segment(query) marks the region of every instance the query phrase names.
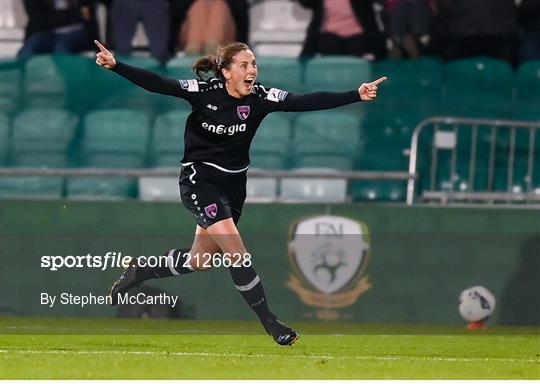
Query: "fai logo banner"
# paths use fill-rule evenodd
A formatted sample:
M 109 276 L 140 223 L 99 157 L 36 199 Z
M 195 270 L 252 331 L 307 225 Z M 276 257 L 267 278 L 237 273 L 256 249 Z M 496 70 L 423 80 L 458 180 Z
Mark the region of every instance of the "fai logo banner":
M 250 106 L 238 106 L 237 109 L 237 113 L 238 117 L 242 120 L 246 120 L 248 118 L 250 111 Z
M 370 252 L 369 232 L 366 224 L 345 217 L 328 215 L 308 218 L 300 220 L 291 227 L 288 246 L 290 259 L 293 271 L 287 283 L 288 287 L 296 293 L 305 304 L 320 308 L 339 308 L 349 306 L 355 303 L 360 295 L 367 291 L 371 286 L 368 277 L 364 274 Z

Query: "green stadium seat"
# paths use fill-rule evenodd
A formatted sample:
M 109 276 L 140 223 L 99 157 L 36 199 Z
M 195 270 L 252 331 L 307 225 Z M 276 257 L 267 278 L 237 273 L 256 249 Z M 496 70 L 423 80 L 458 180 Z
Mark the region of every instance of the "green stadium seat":
M 356 89 L 362 82 L 370 81 L 372 79 L 370 63 L 365 60 L 356 57 L 338 56 L 324 56 L 311 59 L 306 64 L 304 74 L 304 86 L 307 91 L 327 90 L 340 91 Z
M 0 179 L 0 196 L 3 198 L 61 198 L 63 193 L 63 178 L 59 176 L 2 176 Z M 14 160 L 16 167 L 29 167 L 60 168 L 66 166 L 66 159 L 64 153 L 53 153 L 39 152 L 37 153 L 28 153 L 17 156 Z
M 350 191 L 352 198 L 356 201 L 368 201 L 391 202 L 401 202 L 405 201 L 406 195 L 406 181 L 380 180 L 355 180 L 350 182 Z
M 151 71 L 158 72 L 162 69 L 160 62 L 156 59 L 152 57 L 127 56 L 126 56 L 118 56 L 117 59 L 123 63 L 140 68 Z
M 513 92 L 514 76 L 511 66 L 505 62 L 488 58 L 474 58 L 447 63 L 445 71 L 447 88 L 445 108 L 453 114 L 475 117 L 505 117 L 509 113 L 506 109 L 510 107 Z
M 343 170 L 351 170 L 353 167 L 356 154 L 354 150 L 344 151 L 343 146 L 337 143 L 302 141 L 297 141 L 294 146 L 293 160 L 295 168 L 329 168 Z
M 373 66 L 373 80 L 387 75 L 388 79 L 380 85 L 380 96 L 377 100 L 377 104 L 388 106 L 407 106 L 416 109 L 433 109 L 438 107 L 442 100 L 442 87 L 443 83 L 442 76 L 442 64 L 438 59 L 428 58 L 422 58 L 418 59 L 396 60 L 387 60 L 376 62 Z
M 300 60 L 296 58 L 282 57 L 266 57 L 262 56 L 257 59 L 257 65 L 259 69 L 257 82 L 258 80 L 268 89 L 273 88 L 277 88 L 292 92 L 300 92 L 302 85 L 301 77 L 302 75 L 302 64 Z
M 158 115 L 155 121 L 154 126 L 152 144 L 154 154 L 160 154 L 164 152 L 169 152 L 178 153 L 182 151 L 184 146 L 184 133 L 186 121 L 191 111 L 173 111 L 159 115 Z
M 287 168 L 287 158 L 280 154 L 271 153 L 263 152 L 258 153 L 253 151 L 250 155 L 250 164 L 252 168 L 268 169 L 279 170 Z
M 272 141 L 258 140 L 252 143 L 250 154 L 251 164 L 253 167 L 265 169 L 281 169 L 285 168 L 288 162 L 288 147 L 289 143 L 286 141 L 274 140 Z
M 149 136 L 149 118 L 145 113 L 137 111 L 125 109 L 110 109 L 108 110 L 100 110 L 89 113 L 84 120 L 84 136 L 82 144 L 83 148 L 85 154 L 92 153 L 102 153 L 106 152 L 122 154 L 135 154 L 143 156 L 147 153 L 147 149 Z
M 15 198 L 58 199 L 62 197 L 63 191 L 63 178 L 61 177 L 24 176 L 6 176 L 0 178 L 0 198 Z
M 299 201 L 340 203 L 346 201 L 347 197 L 347 183 L 346 179 L 314 178 L 286 178 L 281 180 L 280 190 L 281 192 L 281 199 L 284 201 Z M 313 173 L 335 171 L 335 170 L 327 168 L 296 168 L 291 172 L 306 172 Z
M 292 136 L 292 128 L 290 120 L 279 114 L 269 114 L 263 121 L 258 129 L 254 140 L 257 141 L 261 140 L 268 141 L 277 140 L 286 142 L 290 140 Z
M 114 177 L 70 177 L 67 181 L 67 197 L 75 199 L 102 199 L 111 200 L 133 198 L 137 196 L 137 182 L 136 178 L 126 177 Z M 141 168 L 144 163 L 143 158 L 137 155 L 99 154 L 94 154 L 87 158 L 85 164 L 88 167 L 103 168 Z
M 78 121 L 77 117 L 65 110 L 40 108 L 23 111 L 14 118 L 12 130 L 12 145 L 14 153 L 23 152 L 48 151 L 57 151 L 61 152 L 65 151 L 74 138 Z
M 197 59 L 196 57 L 184 57 L 180 58 L 176 58 L 172 59 L 167 63 L 166 68 L 166 75 L 171 78 L 180 79 L 195 79 L 196 77 L 192 69 L 193 66 Z
M 162 109 L 161 103 L 165 100 L 172 98 L 150 92 L 127 81 L 118 75 L 113 84 L 119 83 L 117 88 L 100 103 L 98 109 L 115 109 L 120 108 L 137 110 L 150 115 L 156 111 Z M 155 58 L 147 57 L 122 56 L 118 58 L 123 63 L 154 72 L 160 74 L 164 71 L 159 62 Z M 110 85 L 106 88 L 111 89 Z
M 183 156 L 183 152 L 182 150 L 175 153 L 169 153 L 169 152 L 156 155 L 153 162 L 155 167 L 165 168 L 176 167 L 181 167 L 181 160 Z
M 531 121 L 540 122 L 540 102 L 536 108 L 530 105 L 520 105 L 514 106 L 512 116 L 513 119 Z
M 517 97 L 520 103 L 525 102 L 535 102 L 537 105 L 540 104 L 540 60 L 535 61 L 529 61 L 522 64 L 519 68 L 516 77 L 516 85 Z M 537 110 L 540 109 L 538 106 Z
M 350 156 L 345 155 L 331 154 L 296 154 L 294 161 L 294 167 L 301 168 L 323 168 L 325 167 L 345 171 L 352 170 L 354 165 L 354 158 Z
M 10 144 L 11 140 L 10 139 L 10 122 L 8 116 L 5 114 L 0 112 L 0 164 L 6 164 L 9 154 Z
M 358 147 L 361 143 L 362 139 L 359 119 L 355 116 L 349 113 L 337 111 L 319 111 L 300 115 L 296 121 L 294 132 L 294 140 L 300 142 L 326 142 L 333 143 L 338 142 L 348 147 Z
M 26 62 L 23 88 L 26 107 L 47 108 L 63 108 L 66 103 L 67 85 L 64 76 L 64 71 L 55 63 L 53 55 L 35 55 Z
M 15 112 L 18 107 L 21 96 L 22 78 L 22 66 L 20 61 L 16 60 L 0 60 L 0 110 L 4 113 L 11 114 Z

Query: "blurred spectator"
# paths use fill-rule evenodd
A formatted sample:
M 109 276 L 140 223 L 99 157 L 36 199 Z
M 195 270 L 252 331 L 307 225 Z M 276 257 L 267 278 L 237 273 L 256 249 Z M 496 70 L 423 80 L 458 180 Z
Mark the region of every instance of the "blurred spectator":
M 173 29 L 173 39 L 178 43 L 179 49 L 184 51 L 188 55 L 193 55 L 214 53 L 217 47 L 234 41 L 247 42 L 248 38 L 249 16 L 249 7 L 248 0 L 173 0 L 172 5 Z
M 397 57 L 409 57 L 414 58 L 429 52 L 430 46 L 432 42 L 431 36 L 433 19 L 432 0 L 387 0 L 390 23 L 390 33 Z
M 373 0 L 298 0 L 301 5 L 314 11 L 307 33 L 305 43 L 301 54 L 309 56 L 319 53 L 323 55 L 353 55 L 370 58 L 383 58 L 386 52 L 384 35 L 380 31 L 376 21 Z
M 113 28 L 115 52 L 119 55 L 130 55 L 132 51 L 132 41 L 136 31 L 137 23 L 142 22 L 144 29 L 149 41 L 149 47 L 151 55 L 163 63 L 169 58 L 169 25 L 170 21 L 169 6 L 169 0 L 113 0 L 111 8 L 111 20 Z
M 517 11 L 515 0 L 436 0 L 439 11 L 448 28 L 448 40 L 444 52 L 445 59 L 458 59 L 476 56 L 488 56 L 514 63 L 516 50 L 517 24 Z
M 520 61 L 536 60 L 540 60 L 540 0 L 521 0 L 519 4 L 519 19 L 521 32 L 520 36 L 519 57 Z
M 25 39 L 22 47 L 18 53 L 18 58 L 27 58 L 35 54 L 48 53 L 75 54 L 90 48 L 93 36 L 89 32 L 89 27 L 95 24 L 92 0 L 24 0 L 24 6 L 28 16 L 28 22 L 25 33 Z

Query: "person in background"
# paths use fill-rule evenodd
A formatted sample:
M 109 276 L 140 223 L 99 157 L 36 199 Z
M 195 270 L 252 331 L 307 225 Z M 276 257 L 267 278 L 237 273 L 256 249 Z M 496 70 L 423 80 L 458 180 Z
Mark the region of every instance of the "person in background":
M 392 44 L 395 49 L 395 56 L 400 57 L 408 57 L 413 58 L 421 56 L 429 51 L 431 40 L 431 32 L 433 17 L 432 0 L 387 0 L 390 23 L 390 32 Z
M 248 0 L 176 0 L 171 3 L 172 27 L 172 39 L 186 55 L 195 55 L 215 52 L 218 46 L 227 44 L 233 41 L 247 42 L 248 38 L 249 16 L 249 5 Z
M 517 23 L 517 8 L 514 0 L 435 0 L 437 6 L 441 16 L 448 28 L 448 39 L 444 51 L 444 57 L 448 60 L 459 59 L 476 56 L 488 56 L 511 63 L 515 62 L 516 53 Z
M 166 62 L 169 57 L 169 33 L 170 13 L 168 0 L 113 0 L 110 12 L 114 38 L 115 51 L 119 55 L 127 56 L 131 54 L 132 50 L 132 42 L 138 22 L 142 22 L 144 29 L 149 41 L 150 54 L 161 62 Z
M 307 56 L 318 54 L 327 55 L 353 55 L 373 59 L 381 59 L 386 55 L 385 38 L 377 23 L 372 0 L 298 0 L 302 7 L 313 9 L 313 15 L 301 54 Z
M 518 3 L 520 32 L 519 51 L 519 58 L 520 62 L 532 60 L 540 60 L 540 0 L 519 0 Z
M 36 54 L 50 53 L 57 54 L 75 54 L 90 48 L 92 43 L 93 37 L 89 31 L 90 26 L 95 23 L 92 0 L 24 0 L 24 6 L 28 16 L 28 22 L 26 27 L 24 43 L 17 56 L 24 59 Z

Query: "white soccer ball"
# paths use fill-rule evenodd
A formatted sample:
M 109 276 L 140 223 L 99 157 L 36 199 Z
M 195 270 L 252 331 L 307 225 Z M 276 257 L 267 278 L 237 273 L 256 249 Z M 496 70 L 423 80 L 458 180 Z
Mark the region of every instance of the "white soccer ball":
M 495 308 L 496 302 L 494 295 L 487 289 L 481 286 L 476 286 L 465 289 L 460 295 L 459 300 L 459 312 L 464 319 L 469 322 L 482 322 L 488 319 L 492 314 Z

